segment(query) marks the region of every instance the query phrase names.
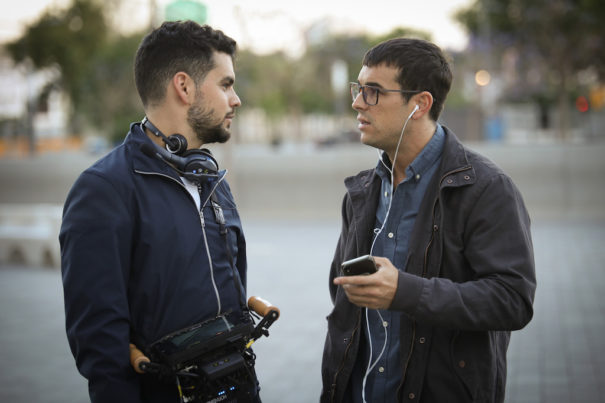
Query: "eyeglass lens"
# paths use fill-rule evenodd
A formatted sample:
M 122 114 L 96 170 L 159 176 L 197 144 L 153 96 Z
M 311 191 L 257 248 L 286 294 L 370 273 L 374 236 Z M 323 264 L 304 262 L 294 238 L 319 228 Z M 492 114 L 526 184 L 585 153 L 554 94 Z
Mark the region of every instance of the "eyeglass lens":
M 352 99 L 354 102 L 361 91 L 364 102 L 369 105 L 376 105 L 378 100 L 378 92 L 375 88 L 368 86 L 363 86 L 356 83 L 351 83 L 351 91 Z

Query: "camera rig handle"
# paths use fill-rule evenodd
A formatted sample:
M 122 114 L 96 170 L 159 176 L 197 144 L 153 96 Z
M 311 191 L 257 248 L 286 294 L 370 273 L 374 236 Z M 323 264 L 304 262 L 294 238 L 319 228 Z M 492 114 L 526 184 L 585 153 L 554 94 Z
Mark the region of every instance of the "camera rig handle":
M 145 356 L 143 352 L 134 345 L 135 344 L 129 343 L 130 357 L 130 362 L 132 366 L 136 372 L 142 374 L 147 372 L 148 366 L 151 363 L 149 357 Z
M 256 326 L 252 333 L 251 338 L 246 347 L 250 347 L 258 338 L 269 335 L 268 328 L 280 317 L 280 312 L 278 308 L 274 306 L 269 302 L 259 297 L 251 296 L 248 301 L 248 307 L 263 318 L 261 320 Z

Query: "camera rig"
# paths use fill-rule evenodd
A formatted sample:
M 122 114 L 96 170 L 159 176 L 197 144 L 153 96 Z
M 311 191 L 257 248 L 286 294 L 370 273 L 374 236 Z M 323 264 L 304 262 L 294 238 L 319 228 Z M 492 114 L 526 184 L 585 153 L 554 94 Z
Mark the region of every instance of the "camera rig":
M 254 374 L 255 355 L 250 347 L 260 337 L 269 335 L 268 328 L 279 318 L 280 310 L 261 298 L 252 296 L 248 301 L 248 309 L 260 316 L 260 321 L 255 325 L 250 312 L 224 314 L 210 320 L 171 333 L 152 343 L 145 349 L 145 353 L 130 343 L 130 362 L 136 372 L 142 374 L 151 374 L 164 381 L 176 383 L 181 402 L 207 403 L 249 401 L 256 390 L 256 378 Z

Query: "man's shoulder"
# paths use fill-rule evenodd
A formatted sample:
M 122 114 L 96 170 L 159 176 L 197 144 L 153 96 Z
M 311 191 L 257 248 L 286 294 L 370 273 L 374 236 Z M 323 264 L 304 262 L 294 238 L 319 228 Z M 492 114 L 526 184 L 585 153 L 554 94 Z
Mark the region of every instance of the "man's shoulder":
M 128 154 L 126 143 L 122 143 L 114 148 L 84 171 L 84 174 L 91 174 L 97 176 L 103 177 L 108 179 L 112 178 L 117 179 L 123 176 L 128 169 L 129 166 L 131 165 L 128 160 Z
M 447 141 L 446 143 L 448 148 L 446 152 L 449 153 L 448 158 L 451 161 L 457 161 L 453 164 L 458 164 L 460 169 L 466 165 L 472 167 L 478 180 L 485 179 L 500 175 L 506 175 L 502 168 L 487 156 L 473 147 L 465 144 L 457 138 L 455 134 L 450 130 L 446 128 Z

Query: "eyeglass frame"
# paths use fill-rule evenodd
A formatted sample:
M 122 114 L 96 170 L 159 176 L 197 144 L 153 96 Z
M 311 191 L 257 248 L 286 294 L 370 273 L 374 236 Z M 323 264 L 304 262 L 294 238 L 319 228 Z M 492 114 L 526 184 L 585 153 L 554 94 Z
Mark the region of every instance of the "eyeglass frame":
M 378 104 L 379 100 L 379 95 L 382 91 L 383 93 L 390 92 L 398 92 L 404 94 L 408 93 L 413 94 L 423 92 L 420 90 L 407 90 L 385 89 L 380 87 L 369 85 L 362 85 L 356 82 L 350 82 L 350 91 L 352 98 L 353 102 L 356 100 L 360 93 L 366 105 L 370 106 L 374 106 Z M 370 88 L 376 91 L 376 102 L 372 104 L 367 101 L 367 97 L 364 88 Z M 353 91 L 354 86 L 358 87 L 357 94 L 354 94 Z

